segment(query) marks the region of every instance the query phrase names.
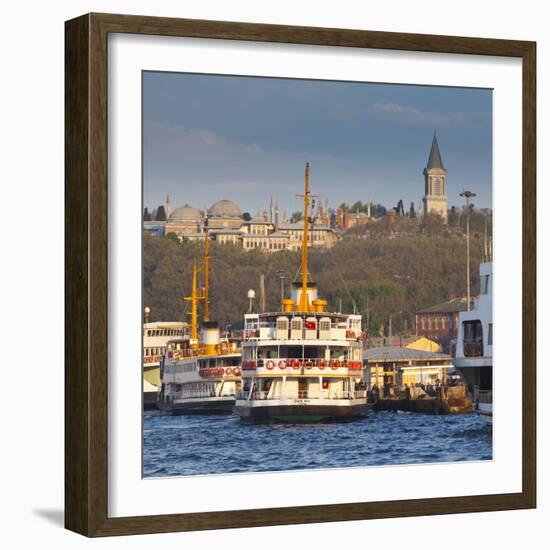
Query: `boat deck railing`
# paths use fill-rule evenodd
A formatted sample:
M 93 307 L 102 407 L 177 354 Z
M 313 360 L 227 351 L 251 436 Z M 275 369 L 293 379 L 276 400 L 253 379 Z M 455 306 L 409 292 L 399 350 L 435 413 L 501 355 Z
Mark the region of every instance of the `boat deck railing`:
M 493 402 L 492 394 L 492 390 L 478 390 L 475 396 L 475 399 L 478 403 L 489 404 Z
M 248 391 L 244 391 L 238 392 L 236 398 L 240 400 L 294 400 L 298 399 L 319 400 L 343 400 L 347 399 L 351 400 L 360 399 L 366 399 L 367 395 L 367 391 L 363 390 L 347 391 L 331 392 L 321 395 L 312 396 L 308 394 L 307 390 L 300 390 L 296 393 L 290 394 L 275 394 L 270 396 L 268 391 L 255 391 L 251 393 Z
M 463 349 L 465 357 L 483 357 L 483 340 L 480 338 L 463 338 Z

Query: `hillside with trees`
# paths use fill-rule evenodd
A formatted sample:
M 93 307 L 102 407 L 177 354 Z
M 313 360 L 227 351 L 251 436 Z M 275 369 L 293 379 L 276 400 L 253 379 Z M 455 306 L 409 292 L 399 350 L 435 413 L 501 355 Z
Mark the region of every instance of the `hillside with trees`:
M 403 329 L 414 327 L 414 311 L 446 300 L 453 296 L 466 295 L 466 239 L 458 221 L 455 226 L 444 229 L 436 223 L 431 231 L 407 226 L 402 232 L 393 225 L 380 233 L 349 232 L 330 249 L 312 249 L 310 255 L 310 273 L 318 284 L 320 296 L 328 300 L 330 309 L 361 313 L 370 336 L 380 335 L 385 328 L 391 315 L 403 310 Z M 256 290 L 255 309 L 259 303 L 258 295 L 260 274 L 265 276 L 266 310 L 279 310 L 280 304 L 282 275 L 286 296 L 300 266 L 300 252 L 282 251 L 270 254 L 256 250 L 247 251 L 236 246 L 211 243 L 210 303 L 211 315 L 223 326 L 230 324 L 234 330 L 242 327 L 243 315 L 248 309 L 247 290 Z M 151 320 L 187 320 L 188 303 L 182 299 L 190 293 L 193 262 L 197 261 L 202 267 L 202 245 L 184 240 L 181 244 L 174 236 L 158 237 L 145 234 L 144 238 L 143 265 L 143 279 L 144 305 L 151 307 Z M 471 236 L 471 272 L 472 296 L 478 292 L 478 265 L 481 260 L 484 241 L 484 217 L 477 217 Z M 394 334 L 401 330 L 399 314 L 393 316 Z M 406 218 L 401 223 L 410 224 Z M 383 218 L 378 224 L 386 223 Z

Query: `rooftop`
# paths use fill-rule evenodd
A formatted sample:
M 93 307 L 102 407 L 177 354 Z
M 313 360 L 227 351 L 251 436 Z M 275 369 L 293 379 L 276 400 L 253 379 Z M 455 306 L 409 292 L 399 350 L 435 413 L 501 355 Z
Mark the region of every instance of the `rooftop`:
M 419 310 L 416 312 L 417 314 L 430 313 L 452 313 L 466 311 L 467 309 L 467 298 L 463 297 L 457 297 L 459 298 L 454 298 L 448 301 Z
M 371 362 L 382 361 L 396 361 L 419 360 L 451 360 L 450 356 L 446 354 L 438 352 L 433 352 L 409 348 L 386 346 L 367 349 L 363 351 L 363 359 Z

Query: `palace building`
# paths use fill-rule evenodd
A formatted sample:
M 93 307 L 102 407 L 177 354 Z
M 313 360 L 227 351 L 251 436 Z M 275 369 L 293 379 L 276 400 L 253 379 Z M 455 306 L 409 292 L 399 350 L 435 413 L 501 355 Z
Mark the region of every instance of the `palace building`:
M 284 250 L 300 250 L 303 231 L 303 222 L 290 223 L 284 215 L 283 221 L 279 223 L 279 209 L 272 201 L 269 208 L 253 217 L 242 214 L 238 205 L 232 201 L 225 199 L 215 202 L 210 208 L 202 210 L 186 204 L 172 211 L 168 196 L 164 209 L 171 211 L 165 222 L 153 221 L 144 223 L 144 231 L 156 234 L 175 234 L 179 239 L 204 240 L 206 236 L 217 243 L 239 246 L 248 250 L 259 249 L 268 252 Z M 331 246 L 338 240 L 338 229 L 331 226 L 330 219 L 326 209 L 319 207 L 309 227 L 310 246 L 318 247 Z

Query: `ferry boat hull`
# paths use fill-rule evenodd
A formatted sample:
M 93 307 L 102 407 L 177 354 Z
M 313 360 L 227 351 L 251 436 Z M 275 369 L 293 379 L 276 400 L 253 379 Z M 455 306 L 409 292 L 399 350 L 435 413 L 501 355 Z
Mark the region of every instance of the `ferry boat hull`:
M 297 402 L 290 400 L 284 400 L 267 405 L 252 403 L 242 400 L 236 400 L 235 412 L 240 415 L 242 421 L 255 422 L 268 422 L 272 421 L 294 423 L 347 421 L 365 418 L 368 414 L 368 405 L 364 399 L 350 404 L 348 400 L 344 403 L 335 403 L 333 399 L 328 403 L 307 403 L 307 399 Z
M 235 403 L 235 399 L 231 397 L 210 397 L 203 399 L 188 399 L 184 402 L 159 402 L 157 405 L 159 409 L 175 414 L 187 415 L 188 414 L 232 414 Z

